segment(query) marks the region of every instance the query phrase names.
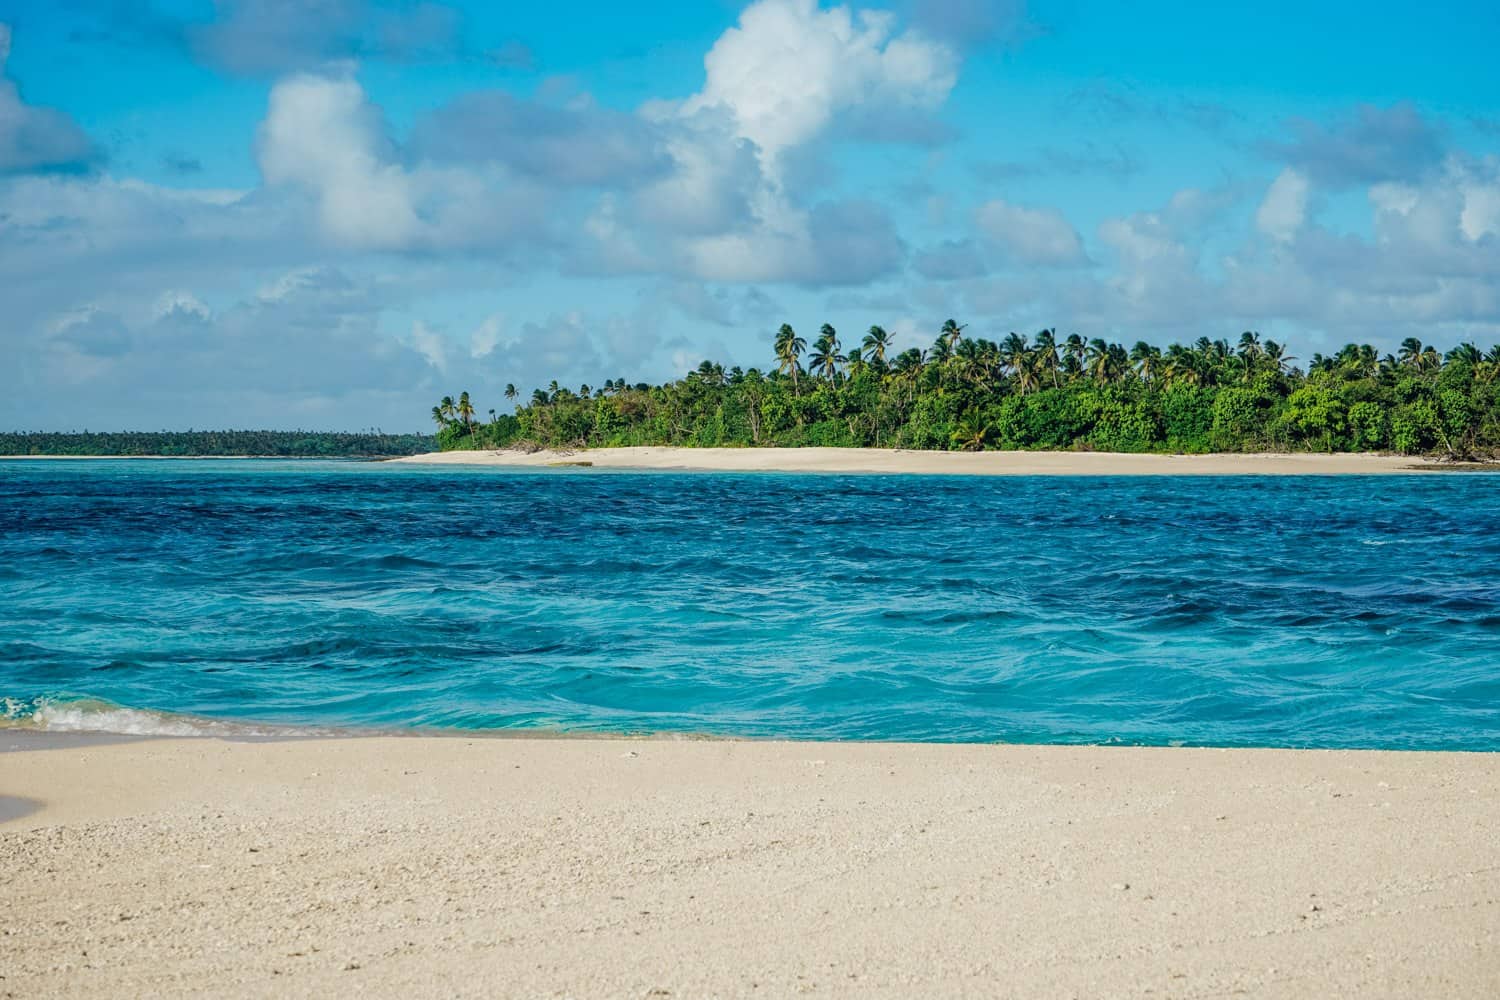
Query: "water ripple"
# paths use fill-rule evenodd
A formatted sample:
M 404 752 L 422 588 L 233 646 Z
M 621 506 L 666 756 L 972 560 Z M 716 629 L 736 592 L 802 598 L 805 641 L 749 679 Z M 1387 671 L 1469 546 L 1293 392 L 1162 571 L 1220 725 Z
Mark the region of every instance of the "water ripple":
M 689 474 L 426 469 L 341 463 L 10 463 L 0 469 L 0 691 L 2 724 L 206 731 L 232 724 L 677 732 L 771 737 L 1500 749 L 1500 477 L 1078 479 Z

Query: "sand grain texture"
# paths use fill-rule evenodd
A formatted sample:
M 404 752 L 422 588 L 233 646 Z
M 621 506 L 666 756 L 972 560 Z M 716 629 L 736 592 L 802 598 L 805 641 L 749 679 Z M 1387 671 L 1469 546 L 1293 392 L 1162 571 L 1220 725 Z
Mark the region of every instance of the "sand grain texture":
M 154 741 L 0 754 L 0 793 L 42 801 L 42 809 L 0 825 L 0 996 L 530 996 L 1209 996 L 1500 996 L 1500 769 L 1493 755 L 525 739 L 374 738 L 291 742 Z

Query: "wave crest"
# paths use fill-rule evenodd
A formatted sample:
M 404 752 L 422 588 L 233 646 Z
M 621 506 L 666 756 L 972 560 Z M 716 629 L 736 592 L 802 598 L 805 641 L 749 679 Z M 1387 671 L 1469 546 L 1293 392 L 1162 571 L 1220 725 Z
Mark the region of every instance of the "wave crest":
M 33 698 L 0 698 L 0 729 L 16 729 L 57 732 L 102 733 L 121 735 L 168 737 L 266 738 L 309 734 L 306 729 L 228 722 L 196 716 L 129 707 L 93 697 L 68 695 L 46 695 Z

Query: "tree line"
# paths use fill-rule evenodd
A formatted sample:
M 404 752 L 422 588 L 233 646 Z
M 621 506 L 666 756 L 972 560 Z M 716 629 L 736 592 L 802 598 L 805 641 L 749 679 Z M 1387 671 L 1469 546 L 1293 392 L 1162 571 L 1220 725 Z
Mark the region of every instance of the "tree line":
M 1059 449 L 1113 451 L 1387 451 L 1472 457 L 1500 451 L 1500 348 L 1463 343 L 1445 353 L 1409 337 L 1394 354 L 1382 355 L 1370 345 L 1349 344 L 1333 355 L 1314 354 L 1303 369 L 1283 345 L 1247 331 L 1235 342 L 1207 339 L 1159 348 L 1143 341 L 1126 346 L 1045 329 L 1030 337 L 1012 333 L 998 341 L 966 335 L 966 327 L 949 319 L 929 349 L 894 350 L 892 334 L 876 325 L 847 347 L 834 327 L 825 323 L 811 343 L 788 324 L 773 339 L 773 365 L 745 370 L 706 361 L 682 378 L 658 386 L 616 379 L 572 389 L 553 382 L 523 398 L 512 383 L 503 392 L 515 412 L 479 417 L 468 392 L 443 399 L 432 411 L 441 448 L 680 446 L 859 446 L 919 449 Z
M 377 431 L 345 433 L 339 432 L 281 431 L 188 431 L 148 432 L 95 432 L 69 433 L 37 432 L 0 433 L 0 455 L 23 456 L 167 456 L 171 457 L 252 456 L 311 458 L 369 458 L 402 456 L 432 451 L 438 446 L 434 436 L 418 434 L 385 434 Z

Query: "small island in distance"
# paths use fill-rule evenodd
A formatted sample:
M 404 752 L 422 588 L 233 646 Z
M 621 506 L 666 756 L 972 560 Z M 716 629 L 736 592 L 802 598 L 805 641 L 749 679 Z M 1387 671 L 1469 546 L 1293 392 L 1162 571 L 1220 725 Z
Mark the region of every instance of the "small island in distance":
M 273 458 L 388 458 L 418 454 L 432 450 L 437 444 L 433 437 L 420 434 L 387 434 L 376 431 L 361 432 L 265 431 L 206 431 L 190 430 L 145 432 L 0 432 L 0 456 L 69 457 L 244 457 Z
M 1282 345 L 1246 331 L 1237 342 L 1203 339 L 1162 349 L 1141 341 L 1132 347 L 1043 330 L 1032 339 L 1013 333 L 998 342 L 965 334 L 965 327 L 949 319 L 929 349 L 892 350 L 892 334 L 872 326 L 857 346 L 845 347 L 833 326 L 825 324 L 811 344 L 787 324 L 774 337 L 774 366 L 744 370 L 706 361 L 682 378 L 659 386 L 614 379 L 573 391 L 554 382 L 524 399 L 513 384 L 503 390 L 516 412 L 479 420 L 468 392 L 443 399 L 431 412 L 441 450 L 618 448 L 647 446 L 895 448 L 917 450 L 1049 450 L 1141 453 L 1390 452 L 1465 461 L 1493 457 L 1500 445 L 1500 350 L 1463 343 L 1444 353 L 1411 338 L 1385 357 L 1370 345 L 1349 344 L 1333 355 L 1314 354 L 1304 371 Z

